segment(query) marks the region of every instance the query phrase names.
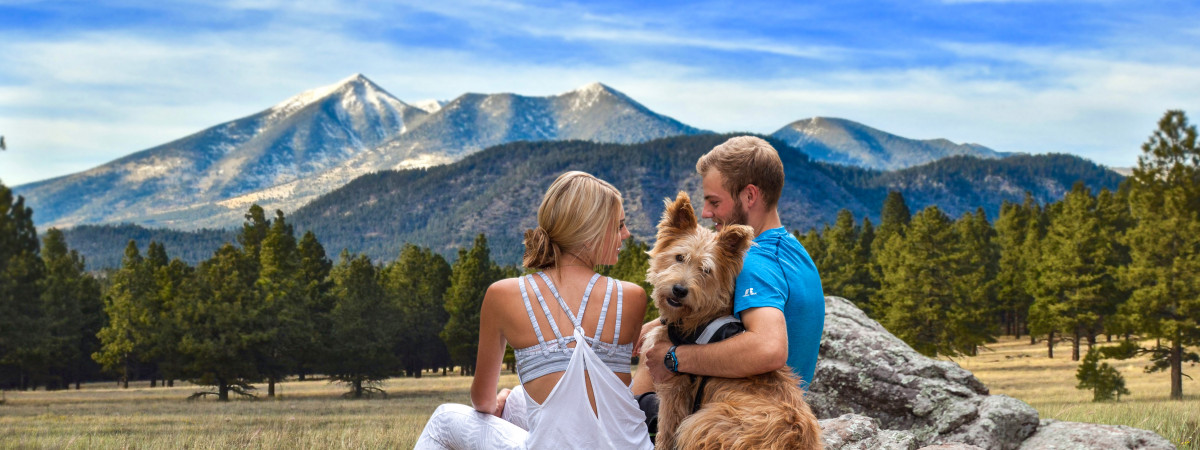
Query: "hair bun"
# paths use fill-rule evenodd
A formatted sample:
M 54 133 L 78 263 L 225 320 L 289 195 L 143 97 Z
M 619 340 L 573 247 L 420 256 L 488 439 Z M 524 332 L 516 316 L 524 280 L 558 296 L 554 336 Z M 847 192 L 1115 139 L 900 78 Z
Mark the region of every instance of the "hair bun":
M 551 240 L 547 231 L 540 226 L 533 229 L 528 229 L 525 234 L 523 243 L 525 247 L 523 258 L 523 265 L 528 268 L 535 269 L 541 269 L 553 266 L 555 262 L 556 245 Z

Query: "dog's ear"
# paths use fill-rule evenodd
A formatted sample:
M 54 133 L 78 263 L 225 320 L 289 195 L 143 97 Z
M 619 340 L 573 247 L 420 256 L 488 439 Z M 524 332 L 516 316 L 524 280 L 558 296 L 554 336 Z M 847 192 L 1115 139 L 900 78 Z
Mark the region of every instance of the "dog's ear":
M 749 248 L 753 241 L 754 237 L 753 228 L 743 225 L 726 225 L 720 232 L 717 237 L 719 248 L 730 256 L 735 257 L 739 257 Z
M 680 191 L 674 201 L 669 200 L 665 200 L 666 207 L 663 216 L 662 220 L 658 226 L 659 230 L 691 230 L 698 226 L 698 222 L 691 204 L 690 199 L 686 192 Z

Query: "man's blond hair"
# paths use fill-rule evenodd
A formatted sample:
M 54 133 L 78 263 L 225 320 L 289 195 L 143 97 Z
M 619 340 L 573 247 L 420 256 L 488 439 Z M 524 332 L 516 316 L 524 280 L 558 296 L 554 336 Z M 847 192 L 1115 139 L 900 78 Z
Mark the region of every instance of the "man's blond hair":
M 762 199 L 767 208 L 776 207 L 784 184 L 784 171 L 782 162 L 776 150 L 765 140 L 752 136 L 738 136 L 730 139 L 714 148 L 699 158 L 696 167 L 697 172 L 703 177 L 709 169 L 716 169 L 724 178 L 724 187 L 737 201 L 739 193 L 747 186 L 753 184 L 762 192 Z

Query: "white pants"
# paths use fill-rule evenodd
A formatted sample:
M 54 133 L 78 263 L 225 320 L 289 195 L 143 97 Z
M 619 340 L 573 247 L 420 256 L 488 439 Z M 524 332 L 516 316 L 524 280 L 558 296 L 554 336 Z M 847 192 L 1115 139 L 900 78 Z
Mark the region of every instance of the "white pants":
M 460 404 L 443 404 L 437 408 L 427 423 L 414 448 L 419 450 L 426 449 L 453 449 L 458 450 L 481 449 L 523 449 L 529 432 L 505 420 L 490 414 L 478 412 L 474 408 Z
M 502 419 L 492 415 L 479 412 L 468 406 L 460 404 L 443 404 L 437 408 L 426 425 L 414 449 L 496 449 L 523 448 L 528 435 L 526 395 L 521 385 L 515 386 L 506 401 Z

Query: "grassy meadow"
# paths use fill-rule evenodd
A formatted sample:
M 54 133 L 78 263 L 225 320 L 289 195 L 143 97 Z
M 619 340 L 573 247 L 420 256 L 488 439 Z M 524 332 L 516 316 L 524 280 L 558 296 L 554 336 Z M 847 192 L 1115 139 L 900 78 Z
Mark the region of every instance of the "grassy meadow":
M 352 400 L 340 398 L 344 387 L 319 380 L 285 382 L 278 385 L 278 400 L 237 400 L 222 404 L 209 399 L 190 401 L 184 399 L 197 388 L 185 384 L 170 388 L 150 388 L 144 383 L 126 390 L 117 388 L 115 383 L 92 383 L 77 391 L 7 392 L 0 408 L 0 448 L 411 448 L 429 414 L 439 403 L 468 401 L 469 377 L 428 375 L 420 379 L 391 379 L 382 386 L 390 394 L 387 399 Z M 1111 361 L 1122 373 L 1132 394 L 1118 402 L 1092 403 L 1090 392 L 1074 389 L 1077 364 L 1069 360 L 1070 346 L 1058 346 L 1055 359 L 1047 359 L 1044 344 L 1030 346 L 1027 339 L 1007 338 L 982 350 L 978 356 L 955 360 L 989 386 L 993 394 L 1007 394 L 1034 405 L 1043 418 L 1126 425 L 1153 430 L 1185 449 L 1200 449 L 1200 380 L 1184 380 L 1185 402 L 1168 401 L 1169 383 L 1165 373 L 1144 374 L 1145 360 Z M 501 386 L 515 385 L 516 375 L 504 375 Z
M 1076 389 L 1075 373 L 1080 362 L 1070 361 L 1071 348 L 1069 342 L 1055 346 L 1055 359 L 1048 358 L 1045 343 L 1029 345 L 1028 338 L 1016 339 L 1005 337 L 979 351 L 979 356 L 953 359 L 960 365 L 970 371 L 988 387 L 992 394 L 1004 394 L 1023 400 L 1038 410 L 1040 417 L 1068 421 L 1126 425 L 1155 431 L 1183 449 L 1200 449 L 1200 367 L 1184 365 L 1183 372 L 1198 379 L 1183 378 L 1184 401 L 1169 401 L 1170 386 L 1168 373 L 1160 372 L 1146 374 L 1143 369 L 1149 362 L 1148 358 L 1104 361 L 1120 371 L 1131 394 L 1115 402 L 1092 402 L 1092 391 Z M 1081 353 L 1086 353 L 1086 345 L 1081 348 Z

